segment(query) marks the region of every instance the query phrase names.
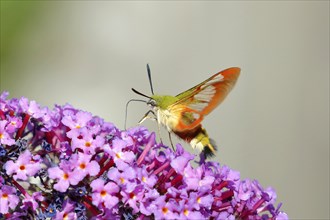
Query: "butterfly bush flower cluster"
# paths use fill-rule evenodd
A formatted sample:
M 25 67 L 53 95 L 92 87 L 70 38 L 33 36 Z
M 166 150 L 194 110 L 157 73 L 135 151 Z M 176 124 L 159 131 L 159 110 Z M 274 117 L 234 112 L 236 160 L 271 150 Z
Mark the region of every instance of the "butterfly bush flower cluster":
M 8 99 L 8 92 L 2 92 L 0 99 L 0 218 L 11 219 L 151 219 L 288 219 L 287 215 L 279 210 L 281 205 L 275 205 L 276 195 L 272 188 L 264 188 L 255 180 L 241 180 L 238 172 L 217 163 L 200 159 L 187 152 L 178 144 L 174 153 L 171 148 L 155 142 L 155 134 L 142 127 L 136 127 L 126 130 L 120 130 L 113 125 L 90 113 L 76 109 L 70 105 L 56 106 L 51 110 L 25 98 L 15 99 Z

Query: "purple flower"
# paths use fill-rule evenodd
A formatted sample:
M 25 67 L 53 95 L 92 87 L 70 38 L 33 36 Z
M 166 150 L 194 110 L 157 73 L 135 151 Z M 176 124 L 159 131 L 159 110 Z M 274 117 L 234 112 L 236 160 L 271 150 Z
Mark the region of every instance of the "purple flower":
M 140 182 L 150 188 L 154 187 L 155 183 L 156 185 L 157 180 L 157 176 L 152 174 L 149 174 L 147 170 L 146 171 L 146 167 L 144 167 L 142 168 L 137 170 L 136 176 L 139 181 L 140 179 Z
M 109 179 L 117 183 L 121 188 L 126 190 L 130 192 L 135 188 L 136 184 L 135 180 L 136 178 L 136 171 L 132 168 L 131 167 L 127 167 L 125 170 L 121 171 L 116 168 L 114 168 L 110 169 L 107 175 Z
M 122 195 L 122 199 L 124 203 L 124 204 L 128 204 L 133 210 L 133 214 L 135 214 L 139 212 L 139 203 L 142 199 L 144 195 L 144 187 L 141 185 L 135 185 L 137 186 L 133 189 L 129 189 L 123 190 L 119 193 Z
M 19 202 L 19 198 L 16 194 L 16 189 L 13 187 L 5 185 L 3 185 L 0 190 L 0 213 L 5 214 L 9 212 L 9 208 L 13 210 L 14 210 L 17 205 Z
M 75 129 L 79 129 L 85 127 L 87 124 L 92 118 L 92 117 L 91 113 L 87 112 L 79 111 L 76 112 L 72 111 L 66 111 L 64 116 L 61 121 L 62 123 L 68 127 L 73 130 Z
M 74 134 L 79 136 L 73 136 L 72 139 L 72 150 L 79 149 L 81 149 L 84 153 L 92 155 L 96 152 L 97 149 L 102 147 L 104 144 L 104 139 L 100 136 L 96 136 L 95 138 L 94 134 L 85 128 L 82 128 Z
M 109 182 L 105 184 L 105 181 L 101 179 L 97 179 L 92 182 L 91 183 L 92 192 L 93 204 L 99 207 L 105 206 L 103 207 L 110 209 L 114 207 L 119 201 L 118 197 L 116 195 L 119 191 L 119 187 L 114 183 L 113 182 Z
M 75 179 L 79 179 L 80 182 L 84 177 L 86 177 L 87 175 L 91 176 L 94 176 L 98 174 L 100 170 L 100 166 L 99 165 L 95 160 L 91 160 L 92 156 L 91 155 L 87 155 L 82 153 L 78 153 L 71 156 L 71 162 L 73 166 L 75 168 L 72 173 L 73 176 L 75 176 Z
M 160 195 L 158 191 L 155 189 L 150 189 L 145 192 L 144 197 L 141 201 L 140 204 L 140 210 L 142 214 L 149 216 L 157 209 L 158 209 L 158 204 L 157 206 L 156 200 Z
M 288 215 L 287 214 L 283 212 L 279 212 L 278 214 L 277 212 L 277 215 L 275 219 L 278 220 L 285 220 L 289 219 Z
M 12 177 L 16 180 L 27 180 L 27 178 L 35 175 L 41 168 L 41 164 L 37 156 L 33 157 L 30 152 L 31 151 L 26 150 L 20 155 L 16 161 L 17 162 L 13 162 L 12 160 L 7 161 L 4 166 L 5 169 L 7 174 L 9 175 L 16 174 Z
M 6 145 L 10 145 L 8 146 L 15 144 L 15 140 L 12 137 L 8 132 L 6 127 L 8 123 L 8 121 L 4 120 L 2 121 L 0 121 L 0 144 Z
M 41 109 L 39 104 L 35 101 L 31 101 L 29 102 L 27 98 L 22 97 L 19 101 L 19 104 L 23 111 L 27 114 L 33 117 L 34 118 L 38 119 L 43 117 L 46 112 L 45 109 Z
M 57 213 L 54 220 L 61 220 L 65 219 L 69 220 L 73 220 L 77 219 L 77 216 L 75 212 L 74 211 L 75 204 L 69 200 L 65 200 L 64 203 L 62 211 L 58 212 Z
M 192 204 L 187 203 L 183 200 L 182 200 L 179 202 L 178 211 L 180 214 L 180 219 L 197 219 L 195 220 L 201 219 L 205 219 L 206 217 L 200 211 L 195 209 L 192 205 Z
M 198 193 L 194 192 L 190 192 L 190 193 L 186 198 L 187 203 L 189 206 L 190 207 L 196 210 L 199 210 L 203 208 L 204 207 L 211 207 L 214 200 L 214 199 L 213 195 L 209 194 L 207 190 L 205 190 L 205 192 L 202 191 Z
M 22 126 L 22 121 L 21 119 L 17 117 L 13 117 L 9 116 L 7 120 L 8 120 L 8 125 L 7 123 L 6 129 L 8 133 L 13 133 L 19 128 Z
M 154 214 L 156 219 L 179 219 L 179 213 L 176 209 L 178 208 L 178 203 L 173 199 L 167 199 L 166 196 L 161 196 L 156 199 L 155 203 L 157 207 L 154 211 Z
M 124 151 L 124 147 L 125 149 L 127 146 L 127 142 L 122 140 L 115 139 L 112 143 L 112 147 L 108 146 L 108 145 L 104 147 L 105 152 L 109 153 L 109 155 L 113 158 L 115 163 L 118 168 L 118 169 L 123 170 L 128 167 L 129 167 L 131 162 L 135 159 L 135 156 L 133 152 L 131 151 Z
M 192 167 L 190 164 L 183 170 L 184 174 L 184 179 L 187 185 L 187 188 L 193 190 L 195 190 L 205 188 L 211 189 L 212 187 L 212 185 L 215 179 L 215 177 L 210 175 L 211 176 L 205 176 L 203 172 L 202 166 L 196 168 L 192 168 Z
M 32 210 L 36 210 L 39 206 L 39 202 L 44 200 L 44 197 L 43 197 L 41 192 L 34 192 L 32 195 L 32 196 L 28 194 L 25 194 L 25 197 L 22 202 L 23 202 L 23 205 L 20 207 L 25 210 L 31 208 Z
M 171 148 L 156 142 L 155 133 L 150 133 L 145 127 L 136 127 L 121 131 L 112 124 L 90 113 L 76 109 L 69 104 L 62 106 L 56 105 L 54 109 L 43 108 L 37 103 L 24 98 L 7 100 L 8 92 L 3 92 L 0 96 L 0 164 L 3 164 L 0 179 L 0 211 L 6 219 L 30 218 L 43 219 L 170 219 L 261 219 L 289 219 L 281 209 L 281 203 L 276 205 L 276 192 L 270 187 L 264 189 L 256 180 L 240 179 L 240 173 L 216 162 L 200 159 L 189 153 L 178 143 L 174 152 Z
M 9 92 L 7 91 L 3 91 L 0 95 L 0 110 L 4 112 L 8 111 L 7 105 L 7 101 L 8 102 L 10 101 L 8 100 L 7 99 L 9 95 Z
M 49 178 L 58 180 L 57 181 L 56 185 L 55 183 L 53 188 L 60 192 L 64 192 L 68 189 L 70 185 L 77 185 L 80 180 L 81 180 L 81 176 L 79 175 L 75 175 L 75 173 L 73 172 L 69 163 L 64 162 L 60 164 L 60 167 L 52 167 L 48 169 L 48 174 Z

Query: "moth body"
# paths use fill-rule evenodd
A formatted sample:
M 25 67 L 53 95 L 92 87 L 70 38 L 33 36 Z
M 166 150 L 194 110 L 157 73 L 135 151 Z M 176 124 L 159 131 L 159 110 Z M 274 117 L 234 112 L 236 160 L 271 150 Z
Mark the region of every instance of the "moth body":
M 222 102 L 234 86 L 240 74 L 240 68 L 236 67 L 229 68 L 215 74 L 206 80 L 190 89 L 175 96 L 163 95 L 154 95 L 152 86 L 149 66 L 147 66 L 152 93 L 151 97 L 145 95 L 133 89 L 134 92 L 143 96 L 149 98 L 148 104 L 152 109 L 158 123 L 166 127 L 169 132 L 173 133 L 190 144 L 193 148 L 203 152 L 206 158 L 215 154 L 217 148 L 214 141 L 209 137 L 206 131 L 202 126 L 201 123 L 205 116 L 207 115 Z M 141 121 L 148 117 L 149 110 Z
M 180 121 L 187 121 L 194 122 L 194 114 L 181 114 L 185 111 L 179 111 L 175 109 L 180 109 L 179 105 L 174 109 L 169 108 L 170 105 L 178 101 L 178 98 L 171 96 L 162 96 L 154 95 L 152 97 L 150 105 L 157 118 L 158 123 L 166 128 L 170 132 L 175 134 L 182 139 L 189 143 L 193 149 L 195 149 L 199 152 L 203 151 L 206 157 L 211 156 L 215 154 L 216 148 L 214 141 L 209 138 L 205 129 L 199 123 L 195 128 L 180 130 L 178 127 Z M 182 109 L 186 106 L 181 106 Z

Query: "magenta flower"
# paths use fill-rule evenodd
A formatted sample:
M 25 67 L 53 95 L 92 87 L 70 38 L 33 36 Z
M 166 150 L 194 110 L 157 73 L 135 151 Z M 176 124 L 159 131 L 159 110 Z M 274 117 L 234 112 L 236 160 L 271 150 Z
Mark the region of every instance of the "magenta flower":
M 265 189 L 255 180 L 241 179 L 240 173 L 216 162 L 201 160 L 188 152 L 178 143 L 174 152 L 171 148 L 156 142 L 156 135 L 143 127 L 136 127 L 121 131 L 112 124 L 90 113 L 76 109 L 70 105 L 58 106 L 51 110 L 25 98 L 7 100 L 8 92 L 3 92 L 0 97 L 0 218 L 13 219 L 113 219 L 238 219 L 246 220 L 288 219 L 287 215 L 281 211 L 281 203 L 276 206 L 276 194 L 273 188 L 269 187 Z
M 4 165 L 7 174 L 10 175 L 14 174 L 13 177 L 16 180 L 27 180 L 28 177 L 31 177 L 35 175 L 41 168 L 41 164 L 37 156 L 33 157 L 30 151 L 26 150 L 21 154 L 15 162 L 11 160 L 7 161 Z

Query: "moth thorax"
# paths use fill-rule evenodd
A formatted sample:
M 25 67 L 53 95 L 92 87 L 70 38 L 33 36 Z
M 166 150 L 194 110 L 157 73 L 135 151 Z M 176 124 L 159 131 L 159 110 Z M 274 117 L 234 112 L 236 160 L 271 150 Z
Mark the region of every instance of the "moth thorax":
M 156 112 L 157 112 L 157 117 L 158 123 L 159 123 L 166 127 L 166 129 L 170 132 L 174 129 L 178 122 L 177 118 L 168 110 L 167 109 L 163 110 L 159 108 L 158 108 Z

